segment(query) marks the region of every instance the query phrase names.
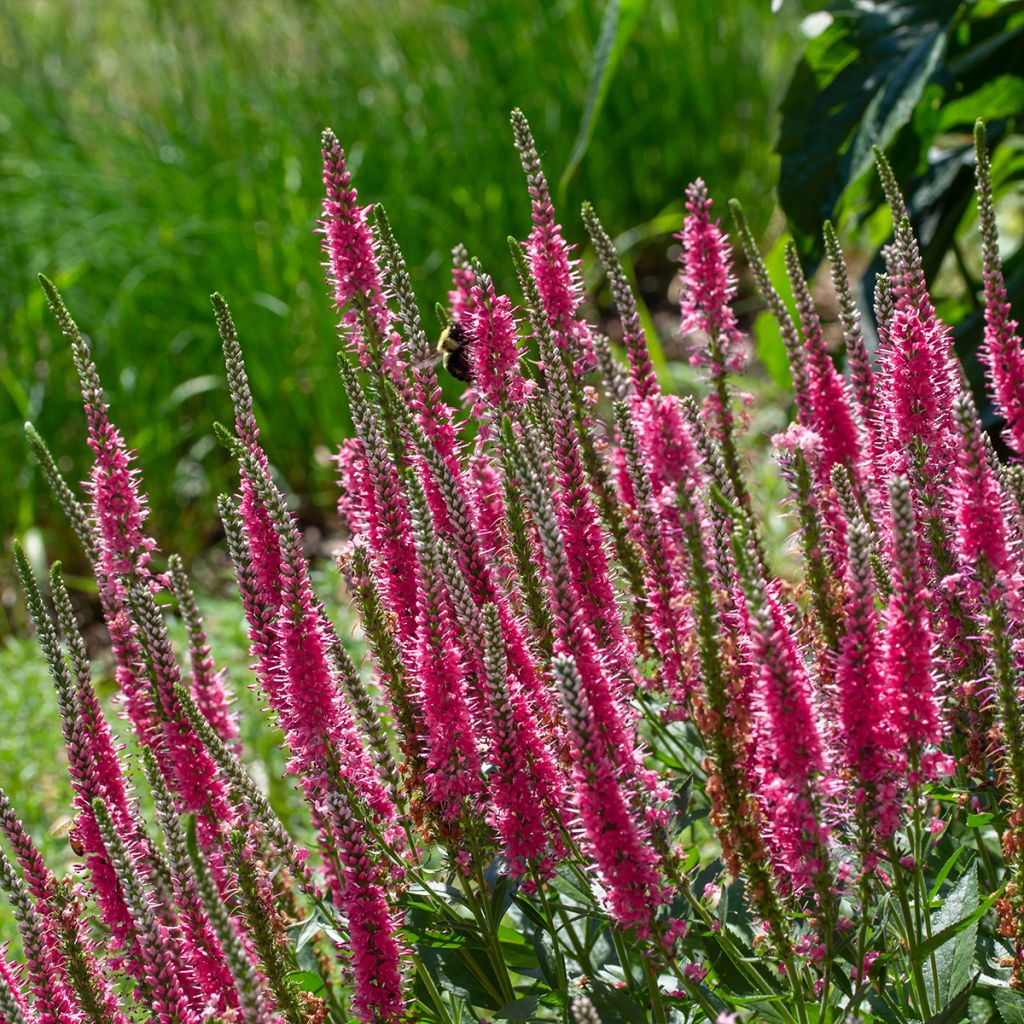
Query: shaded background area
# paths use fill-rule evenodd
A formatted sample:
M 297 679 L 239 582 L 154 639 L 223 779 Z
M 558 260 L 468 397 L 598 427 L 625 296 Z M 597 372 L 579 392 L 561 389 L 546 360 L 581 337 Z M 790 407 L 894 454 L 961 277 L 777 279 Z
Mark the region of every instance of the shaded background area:
M 799 41 L 799 4 L 772 15 L 768 2 L 640 0 L 565 2 L 474 0 L 456 5 L 435 0 L 173 4 L 127 0 L 87 3 L 18 1 L 0 6 L 0 318 L 6 329 L 0 360 L 0 537 L 32 530 L 51 558 L 77 559 L 75 546 L 23 446 L 22 421 L 33 420 L 74 481 L 87 473 L 84 425 L 70 356 L 46 311 L 34 275 L 53 277 L 93 346 L 115 418 L 139 456 L 162 546 L 191 556 L 210 542 L 215 494 L 232 482 L 229 460 L 214 442 L 210 424 L 230 414 L 207 294 L 221 290 L 234 306 L 272 459 L 310 510 L 330 511 L 334 494 L 326 454 L 347 428 L 333 361 L 337 345 L 314 229 L 320 202 L 319 132 L 330 124 L 344 142 L 363 200 L 384 202 L 407 255 L 428 327 L 447 287 L 450 246 L 462 240 L 506 288 L 512 284 L 505 237 L 528 231 L 529 205 L 508 122 L 508 111 L 519 104 L 533 123 L 549 178 L 559 184 L 575 150 L 579 163 L 556 191 L 569 238 L 583 241 L 578 206 L 589 197 L 639 270 L 641 291 L 662 299 L 671 267 L 666 257 L 687 181 L 702 174 L 720 205 L 732 194 L 744 199 L 757 226 L 769 220 L 776 174 L 774 117 Z

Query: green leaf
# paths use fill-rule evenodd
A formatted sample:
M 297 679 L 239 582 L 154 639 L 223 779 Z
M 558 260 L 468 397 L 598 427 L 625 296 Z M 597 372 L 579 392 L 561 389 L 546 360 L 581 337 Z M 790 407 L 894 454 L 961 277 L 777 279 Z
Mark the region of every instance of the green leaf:
M 301 951 L 321 930 L 321 923 L 317 914 L 314 913 L 304 922 L 297 926 L 299 930 L 297 934 L 292 941 L 293 949 L 297 952 Z
M 323 992 L 325 985 L 320 975 L 308 970 L 301 970 L 291 972 L 285 976 L 286 981 L 292 986 L 300 991 L 318 995 Z
M 593 56 L 586 100 L 576 141 L 558 185 L 559 196 L 564 199 L 568 184 L 587 150 L 594 133 L 595 127 L 620 59 L 646 7 L 647 0 L 608 0 L 606 6 Z
M 972 865 L 961 877 L 932 920 L 933 938 L 949 934 L 948 938 L 935 948 L 934 955 L 937 968 L 938 985 L 936 992 L 930 971 L 926 970 L 925 975 L 932 1004 L 946 1006 L 966 989 L 971 979 L 979 917 L 979 900 L 976 865 Z
M 492 982 L 493 968 L 486 957 L 471 949 L 446 950 L 416 945 L 417 954 L 437 984 L 451 993 L 473 1005 L 496 1011 L 501 1004 L 497 995 L 497 990 Z
M 929 894 L 930 899 L 934 899 L 958 859 L 967 848 L 963 846 L 958 846 L 942 866 L 933 884 Z
M 629 1024 L 646 1024 L 648 1018 L 643 1009 L 624 991 L 596 978 L 592 978 L 590 996 L 601 1020 L 607 1024 L 620 1021 Z
M 495 1020 L 527 1021 L 530 1019 L 540 1000 L 539 995 L 533 995 L 520 998 L 498 1010 L 494 1015 Z
M 884 0 L 870 5 L 859 0 L 833 4 L 834 21 L 824 33 L 812 40 L 794 74 L 781 108 L 782 122 L 777 150 L 782 158 L 779 197 L 789 217 L 804 236 L 816 236 L 822 222 L 834 217 L 836 204 L 847 186 L 871 166 L 873 145 L 886 146 L 911 119 L 914 108 L 945 53 L 947 30 L 961 5 L 950 0 Z
M 991 812 L 985 812 L 983 813 L 972 813 L 967 816 L 966 823 L 968 827 L 974 828 L 981 827 L 990 823 L 995 819 L 995 814 Z
M 968 1004 L 973 984 L 969 988 L 965 989 L 958 997 L 926 1021 L 925 1024 L 961 1024 L 964 1018 L 963 1014 Z
M 994 1000 L 1002 1024 L 1024 1024 L 1024 997 L 1010 989 L 998 989 L 995 993 Z
M 939 115 L 938 130 L 945 131 L 972 124 L 979 118 L 989 121 L 1005 117 L 1016 116 L 1024 106 L 1024 80 L 1014 74 L 1004 74 L 986 82 L 978 89 L 968 95 L 960 97 L 944 105 Z

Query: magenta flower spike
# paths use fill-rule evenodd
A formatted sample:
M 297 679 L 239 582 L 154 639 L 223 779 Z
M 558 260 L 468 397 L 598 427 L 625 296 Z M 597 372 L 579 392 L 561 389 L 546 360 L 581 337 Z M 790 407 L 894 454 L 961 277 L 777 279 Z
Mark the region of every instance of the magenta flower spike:
M 409 513 L 395 464 L 389 456 L 387 443 L 380 429 L 376 412 L 372 409 L 355 373 L 344 364 L 339 368 L 349 401 L 350 412 L 361 446 L 362 471 L 366 480 L 366 495 L 361 509 L 368 545 L 384 598 L 395 617 L 399 636 L 403 643 L 411 643 L 416 631 L 418 600 L 416 580 L 416 555 L 411 533 Z
M 734 543 L 748 611 L 748 656 L 756 677 L 753 699 L 755 727 L 756 789 L 769 832 L 768 845 L 774 856 L 776 869 L 796 893 L 819 882 L 829 870 L 823 858 L 829 831 L 820 814 L 818 789 L 824 777 L 824 752 L 813 709 L 811 682 L 774 586 L 766 587 L 754 568 L 751 557 L 738 540 Z
M 91 876 L 91 885 L 114 948 L 132 952 L 130 917 L 93 816 L 93 801 L 110 793 L 118 803 L 112 804 L 120 833 L 142 851 L 149 844 L 133 804 L 129 803 L 121 766 L 92 689 L 88 659 L 59 571 L 52 574 L 58 620 L 69 645 L 70 667 L 61 649 L 54 624 L 21 547 L 15 543 L 14 554 L 30 615 L 54 684 L 61 721 L 77 817 L 74 830 Z M 129 970 L 139 968 L 129 957 Z
M 918 756 L 929 746 L 939 743 L 944 733 L 932 657 L 934 638 L 929 624 L 928 607 L 930 597 L 918 550 L 919 544 L 917 525 L 909 484 L 905 477 L 897 476 L 890 481 L 889 492 L 893 529 L 892 583 L 893 591 L 886 612 L 884 643 L 884 670 L 890 695 L 892 728 L 890 732 L 894 753 L 900 753 L 905 741 Z
M 839 721 L 837 740 L 843 763 L 848 771 L 852 807 L 862 812 L 870 829 L 881 839 L 890 837 L 899 825 L 891 759 L 887 755 L 892 743 L 891 695 L 883 669 L 882 644 L 875 604 L 875 591 L 870 560 L 870 542 L 866 526 L 859 522 L 847 523 L 846 536 L 849 552 L 845 581 L 845 631 L 841 639 L 836 675 Z
M 176 937 L 158 916 L 151 895 L 146 889 L 136 853 L 126 847 L 102 801 L 97 799 L 93 806 L 93 816 L 129 910 L 141 974 L 141 982 L 147 1003 L 159 1024 L 201 1024 L 198 1009 L 189 999 L 190 977 Z
M 612 918 L 622 926 L 636 929 L 640 936 L 648 936 L 656 909 L 671 899 L 672 889 L 661 877 L 658 856 L 644 822 L 635 815 L 614 763 L 608 756 L 599 735 L 580 675 L 571 657 L 562 653 L 555 658 L 553 669 L 561 693 L 572 744 L 574 795 L 580 831 L 584 837 L 588 854 L 598 869 Z
M 480 534 L 470 497 L 471 489 L 460 469 L 454 471 L 419 423 L 391 395 L 391 407 L 402 419 L 402 424 L 411 447 L 420 461 L 421 479 L 428 476 L 431 489 L 424 488 L 437 531 L 450 537 L 461 570 L 477 604 L 494 603 L 499 609 L 510 663 L 515 674 L 546 723 L 554 721 L 550 687 L 541 677 L 528 646 L 522 624 L 516 616 L 508 599 L 495 580 L 491 563 L 486 559 L 480 543 Z M 443 518 L 439 518 L 434 497 L 443 503 Z
M 271 481 L 254 456 L 233 439 L 223 435 L 253 485 L 254 492 L 271 521 L 277 535 L 282 565 L 280 579 L 280 605 L 275 631 L 278 646 L 277 689 L 274 698 L 292 757 L 291 769 L 301 776 L 309 798 L 323 822 L 326 811 L 322 800 L 335 785 L 331 772 L 361 796 L 380 823 L 391 824 L 396 813 L 385 787 L 361 741 L 330 664 L 330 641 L 326 633 L 326 616 L 311 586 L 309 565 L 302 551 L 301 537 L 281 492 Z
M 71 343 L 75 365 L 80 379 L 94 463 L 88 487 L 92 500 L 92 518 L 95 524 L 95 573 L 104 618 L 109 630 L 116 663 L 115 675 L 119 688 L 124 695 L 126 711 L 143 745 L 154 742 L 158 732 L 153 705 L 145 681 L 137 674 L 142 655 L 126 608 L 124 588 L 117 574 L 122 573 L 154 585 L 147 566 L 155 544 L 143 529 L 148 508 L 138 488 L 138 472 L 133 466 L 133 456 L 109 419 L 104 394 L 88 345 L 52 283 L 40 277 L 47 299 L 64 337 Z
M 598 258 L 608 278 L 610 288 L 622 325 L 622 344 L 625 349 L 630 369 L 628 384 L 624 379 L 620 385 L 615 382 L 618 375 L 614 362 L 605 362 L 605 352 L 610 359 L 611 353 L 606 341 L 602 346 L 600 331 L 593 334 L 599 366 L 617 400 L 625 399 L 629 390 L 639 399 L 653 398 L 661 392 L 660 387 L 650 354 L 635 295 L 619 259 L 615 244 L 600 222 L 592 205 L 586 201 L 582 208 L 583 220 L 590 235 Z
M 963 566 L 973 569 L 983 562 L 987 564 L 1004 585 L 1011 582 L 1007 577 L 1015 569 L 1015 561 L 1011 557 L 1009 532 L 1003 508 L 1002 492 L 991 467 L 972 401 L 964 394 L 957 403 L 956 416 L 962 444 L 959 448 L 957 470 L 953 491 L 957 528 L 957 543 Z M 987 603 L 990 595 L 982 595 L 982 600 Z
M 408 952 L 402 945 L 399 933 L 401 921 L 388 903 L 384 878 L 372 851 L 367 844 L 363 829 L 353 812 L 348 798 L 339 791 L 331 794 L 332 826 L 343 874 L 340 905 L 347 921 L 355 988 L 352 1006 L 357 1019 L 365 1024 L 396 1024 L 407 1019 L 404 972 Z
M 220 880 L 220 855 L 212 855 L 221 845 L 220 828 L 232 825 L 235 819 L 224 783 L 208 750 L 182 710 L 175 691 L 182 681 L 164 621 L 151 593 L 145 588 L 136 588 L 129 596 L 145 654 L 148 671 L 160 712 L 164 758 L 159 758 L 166 782 L 177 800 L 181 811 L 196 814 L 199 843 L 210 855 Z
M 323 181 L 325 192 L 322 215 L 318 230 L 322 235 L 328 278 L 333 290 L 333 302 L 343 316 L 338 326 L 343 338 L 352 348 L 364 370 L 381 365 L 397 380 L 401 378 L 404 368 L 401 356 L 401 340 L 392 329 L 391 316 L 384 294 L 382 274 L 377 259 L 373 236 L 368 220 L 372 205 L 359 206 L 357 190 L 351 185 L 351 175 L 347 168 L 343 149 L 332 131 L 327 128 L 322 135 Z M 366 317 L 360 321 L 359 309 L 365 309 Z M 367 328 L 376 336 L 366 337 Z
M 681 717 L 689 715 L 688 698 L 698 685 L 699 674 L 690 653 L 692 629 L 691 618 L 688 610 L 689 588 L 681 573 L 679 561 L 673 557 L 668 531 L 656 505 L 648 467 L 643 457 L 627 404 L 616 403 L 615 416 L 639 521 L 639 538 L 646 565 L 646 589 L 650 630 L 661 661 L 660 678 L 661 687 L 673 700 L 672 714 Z
M 6 892 L 21 938 L 24 952 L 28 986 L 32 993 L 40 1024 L 77 1024 L 81 1020 L 76 1008 L 76 1001 L 66 985 L 66 962 L 52 915 L 57 908 L 48 903 L 39 903 L 31 890 L 32 884 L 52 896 L 53 881 L 34 877 L 28 886 L 0 846 L 0 889 Z M 29 858 L 30 869 L 35 876 L 39 866 L 36 862 L 37 855 Z M 23 841 L 15 855 L 24 854 L 25 848 Z M 19 833 L 21 824 L 14 820 Z
M 468 325 L 473 339 L 471 350 L 474 389 L 482 401 L 481 405 L 500 411 L 520 409 L 524 406 L 535 385 L 524 378 L 521 371 L 518 326 L 511 300 L 505 295 L 496 293 L 490 277 L 482 275 L 472 290 L 472 315 Z M 480 415 L 483 410 L 479 407 L 475 414 Z
M 459 244 L 452 249 L 452 288 L 448 291 L 449 314 L 452 321 L 465 328 L 470 324 L 475 313 L 477 300 L 474 294 L 476 279 L 465 245 Z
M 350 437 L 341 442 L 332 460 L 336 468 L 336 481 L 339 495 L 336 506 L 336 511 L 342 526 L 353 538 L 367 539 L 369 519 L 374 507 L 374 496 L 361 440 L 357 437 Z
M 557 652 L 572 658 L 599 736 L 606 743 L 609 757 L 625 772 L 631 773 L 637 770 L 637 751 L 631 711 L 622 699 L 585 616 L 581 611 L 549 485 L 536 472 L 521 443 L 508 430 L 503 438 L 509 472 L 523 496 L 536 524 L 551 601 Z
M 571 259 L 572 247 L 565 242 L 560 225 L 555 221 L 555 213 L 548 185 L 528 122 L 520 110 L 514 110 L 511 116 L 515 142 L 528 183 L 533 223 L 525 248 L 555 345 L 568 355 L 574 373 L 581 375 L 594 368 L 595 358 L 590 325 L 578 314 L 583 302 L 583 287 L 578 271 L 579 261 Z
M 717 220 L 711 218 L 711 201 L 704 180 L 698 179 L 686 189 L 686 217 L 682 231 L 675 236 L 682 244 L 680 268 L 682 332 L 704 335 L 711 344 L 700 348 L 690 359 L 692 365 L 709 367 L 712 376 L 742 369 L 746 354 L 743 339 L 731 306 L 736 294 L 736 282 L 732 268 L 732 255 L 728 237 Z
M 226 742 L 236 741 L 239 735 L 237 719 L 231 708 L 231 701 L 226 689 L 226 671 L 217 667 L 182 559 L 176 554 L 168 558 L 168 574 L 179 612 L 189 637 L 189 655 L 191 666 L 191 692 L 197 704 L 220 738 Z
M 1024 346 L 1008 301 L 1002 265 L 992 192 L 991 167 L 983 122 L 979 121 L 975 128 L 976 168 L 979 220 L 982 244 L 985 311 L 984 341 L 979 354 L 986 366 L 991 389 L 999 409 L 1006 421 L 1005 433 L 1010 446 L 1020 455 L 1024 454 Z
M 462 816 L 465 801 L 474 801 L 483 791 L 481 765 L 467 692 L 465 654 L 458 642 L 451 599 L 443 579 L 436 540 L 433 534 L 425 497 L 419 487 L 414 482 L 409 489 L 411 518 L 417 553 L 420 619 L 418 624 L 414 661 L 419 682 L 419 699 L 424 731 L 426 795 L 446 823 Z
M 949 378 L 950 337 L 946 327 L 922 319 L 917 309 L 897 306 L 889 327 L 890 340 L 885 354 L 884 407 L 888 428 L 885 433 L 886 453 L 890 473 L 908 476 L 922 488 L 921 498 L 930 511 L 943 506 L 942 482 L 949 479 L 956 461 L 957 440 L 953 423 L 950 397 L 953 383 Z
M 23 964 L 9 959 L 9 946 L 5 943 L 0 946 L 0 1024 L 40 1024 L 39 1017 L 30 1009 L 23 990 Z
M 860 439 L 852 411 L 853 405 L 844 380 L 838 373 L 824 344 L 822 328 L 794 243 L 790 242 L 786 248 L 786 265 L 799 315 L 810 382 L 812 421 L 807 425 L 821 437 L 822 447 L 819 465 L 820 481 L 826 484 L 830 480 L 832 467 L 837 464 L 845 466 L 855 481 L 859 483 L 861 464 Z M 827 514 L 833 512 L 826 507 Z
M 531 275 L 518 245 L 513 240 L 511 247 L 533 330 L 546 369 L 553 449 L 550 469 L 557 485 L 554 496 L 562 547 L 578 598 L 578 610 L 614 673 L 624 681 L 634 676 L 635 650 L 623 627 L 610 574 L 603 526 L 594 501 L 575 419 L 566 367 L 557 350 L 550 325 L 545 317 L 536 279 Z
M 648 469 L 654 498 L 663 516 L 673 517 L 676 491 L 681 482 L 697 483 L 700 479 L 697 454 L 681 400 L 675 395 L 660 394 L 643 401 L 634 401 L 632 412 L 635 426 Z

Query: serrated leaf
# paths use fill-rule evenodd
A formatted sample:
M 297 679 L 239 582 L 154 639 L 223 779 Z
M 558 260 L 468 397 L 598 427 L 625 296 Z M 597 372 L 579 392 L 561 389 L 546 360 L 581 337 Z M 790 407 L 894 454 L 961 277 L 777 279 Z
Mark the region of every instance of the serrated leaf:
M 1024 997 L 1010 989 L 998 989 L 995 993 L 994 1001 L 1002 1024 L 1024 1024 Z
M 962 876 L 932 919 L 932 930 L 937 936 L 951 931 L 951 936 L 934 950 L 938 983 L 936 991 L 930 970 L 925 972 L 930 998 L 933 1005 L 945 1007 L 966 989 L 971 979 L 978 925 L 979 900 L 976 864 L 972 865 Z
M 961 1022 L 970 997 L 971 989 L 967 988 L 957 998 L 927 1020 L 924 1024 L 961 1024 Z

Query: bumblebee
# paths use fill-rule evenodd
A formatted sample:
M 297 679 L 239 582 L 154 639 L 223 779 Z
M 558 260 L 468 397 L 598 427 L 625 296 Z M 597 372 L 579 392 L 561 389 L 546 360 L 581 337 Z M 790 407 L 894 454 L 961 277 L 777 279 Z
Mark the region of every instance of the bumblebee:
M 458 321 L 452 320 L 443 330 L 436 347 L 437 352 L 441 356 L 443 365 L 449 374 L 463 383 L 473 383 L 473 368 L 469 356 L 470 336 Z

